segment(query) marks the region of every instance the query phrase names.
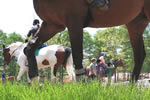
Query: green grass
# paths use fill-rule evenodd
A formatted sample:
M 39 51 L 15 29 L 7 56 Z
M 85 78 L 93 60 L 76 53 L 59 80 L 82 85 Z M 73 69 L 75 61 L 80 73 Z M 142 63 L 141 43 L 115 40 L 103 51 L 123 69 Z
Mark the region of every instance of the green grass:
M 8 83 L 0 83 L 0 100 L 149 100 L 150 98 L 150 90 L 148 87 L 147 89 L 140 87 L 140 88 L 135 85 L 130 85 L 132 84 L 126 85 L 117 85 L 105 86 L 103 87 L 100 83 L 96 82 L 84 83 L 76 83 L 64 84 L 58 83 L 54 84 L 46 83 L 41 88 L 37 85 L 34 87 L 27 85 L 29 84 L 23 83 L 13 83 L 6 82 Z

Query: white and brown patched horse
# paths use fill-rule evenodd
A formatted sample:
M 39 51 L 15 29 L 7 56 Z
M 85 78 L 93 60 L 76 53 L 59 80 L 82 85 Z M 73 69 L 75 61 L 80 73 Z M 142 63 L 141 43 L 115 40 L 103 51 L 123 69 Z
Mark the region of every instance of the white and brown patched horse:
M 72 81 L 75 81 L 76 79 L 75 72 L 74 70 L 72 56 L 71 49 L 68 47 L 63 46 L 59 45 L 51 45 L 40 49 L 37 56 L 36 57 L 38 68 L 39 69 L 44 68 L 51 67 L 51 81 L 54 82 L 55 82 L 56 78 L 56 74 L 57 70 L 60 66 L 61 65 L 63 65 Z M 17 62 L 20 67 L 20 70 L 18 75 L 17 78 L 18 82 L 21 78 L 21 76 L 25 73 L 23 72 L 27 72 L 27 79 L 29 83 L 30 81 L 28 73 L 28 64 L 27 58 L 24 54 L 23 50 L 26 46 L 27 44 L 20 42 L 15 42 L 17 43 L 13 43 L 6 47 L 7 46 L 3 45 L 3 51 L 4 61 L 4 65 L 8 65 L 14 56 L 15 57 L 17 58 Z

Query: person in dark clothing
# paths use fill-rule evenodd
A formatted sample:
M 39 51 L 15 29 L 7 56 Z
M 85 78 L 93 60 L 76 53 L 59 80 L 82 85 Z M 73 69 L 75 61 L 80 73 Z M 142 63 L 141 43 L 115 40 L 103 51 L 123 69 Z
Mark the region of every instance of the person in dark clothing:
M 2 81 L 3 83 L 6 79 L 5 72 L 2 72 L 1 79 L 2 77 Z
M 34 36 L 35 34 L 36 33 L 37 33 L 40 27 L 39 23 L 40 25 L 40 23 L 38 19 L 35 19 L 33 22 L 33 28 L 32 26 L 31 31 L 30 29 L 27 35 L 27 39 L 26 37 L 25 43 L 29 41 L 28 40 L 30 36 Z
M 40 27 L 40 21 L 37 19 L 36 18 L 33 22 L 33 28 L 32 26 L 31 31 L 30 29 L 27 35 L 27 38 L 25 39 L 25 43 L 28 42 L 30 36 L 32 36 L 32 37 L 39 31 Z M 37 49 L 40 49 L 47 46 L 48 45 L 43 44 Z

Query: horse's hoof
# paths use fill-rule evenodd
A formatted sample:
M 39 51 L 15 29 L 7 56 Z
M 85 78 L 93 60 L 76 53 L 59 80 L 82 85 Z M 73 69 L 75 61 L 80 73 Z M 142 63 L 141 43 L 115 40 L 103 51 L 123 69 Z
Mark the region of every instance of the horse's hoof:
M 44 84 L 39 84 L 39 88 L 42 89 L 43 85 Z
M 21 80 L 17 80 L 17 82 L 21 82 Z

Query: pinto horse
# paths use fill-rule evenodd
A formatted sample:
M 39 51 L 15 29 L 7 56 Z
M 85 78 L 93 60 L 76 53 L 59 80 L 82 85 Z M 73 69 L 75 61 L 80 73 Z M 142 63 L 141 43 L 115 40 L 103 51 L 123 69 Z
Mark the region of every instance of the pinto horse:
M 38 69 L 44 68 L 51 67 L 51 79 L 53 83 L 55 81 L 57 69 L 58 69 L 60 65 L 63 65 L 67 71 L 68 74 L 74 82 L 76 80 L 75 75 L 73 64 L 72 56 L 70 48 L 59 45 L 51 45 L 40 49 L 39 53 L 36 57 L 37 62 L 38 66 Z M 21 42 L 11 43 L 8 47 L 5 47 L 5 45 L 3 45 L 4 64 L 4 65 L 8 65 L 14 56 L 17 58 L 17 62 L 20 67 L 20 69 L 19 73 L 17 77 L 17 80 L 20 80 L 22 75 L 25 73 L 23 72 L 28 72 L 28 64 L 27 59 L 23 52 L 24 46 L 25 48 L 27 44 Z M 27 79 L 29 83 L 30 81 L 30 79 L 28 73 L 27 74 Z
M 34 52 L 35 52 L 38 47 L 43 43 L 50 39 L 57 33 L 63 31 L 66 27 L 68 28 L 71 45 L 72 49 L 73 59 L 75 66 L 76 71 L 76 75 L 78 75 L 82 74 L 82 70 L 83 68 L 82 64 L 83 56 L 83 28 L 88 27 L 100 28 L 101 27 L 110 27 L 117 26 L 125 24 L 129 33 L 129 37 L 131 45 L 132 45 L 134 57 L 134 67 L 132 76 L 132 80 L 138 80 L 139 75 L 146 55 L 145 51 L 144 46 L 143 36 L 142 35 L 144 31 L 150 20 L 150 0 L 110 0 L 109 4 L 110 8 L 109 9 L 105 11 L 103 10 L 99 10 L 99 9 L 95 7 L 91 8 L 92 7 L 88 4 L 86 0 L 33 0 L 34 7 L 36 12 L 43 21 L 43 22 L 40 29 L 37 34 L 36 34 L 28 44 L 24 51 L 27 57 L 29 65 L 29 74 L 30 78 L 34 78 L 34 77 L 38 76 L 38 69 Z

